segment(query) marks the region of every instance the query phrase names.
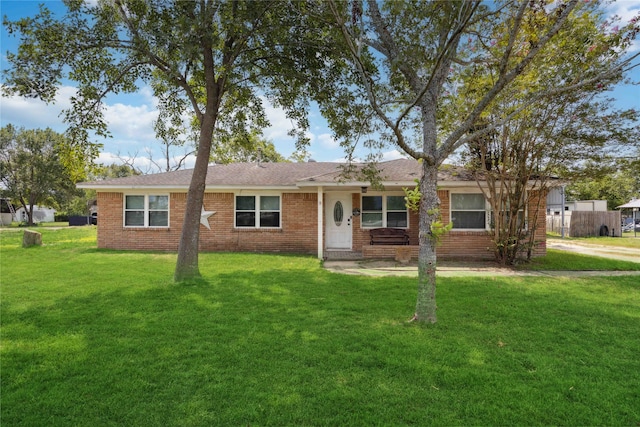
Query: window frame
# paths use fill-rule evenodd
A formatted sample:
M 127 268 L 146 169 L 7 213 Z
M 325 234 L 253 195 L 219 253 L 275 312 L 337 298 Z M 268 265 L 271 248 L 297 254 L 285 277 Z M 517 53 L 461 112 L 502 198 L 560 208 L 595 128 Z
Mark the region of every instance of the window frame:
M 148 228 L 155 229 L 170 228 L 170 194 L 164 193 L 125 193 L 123 196 L 123 228 Z M 166 225 L 150 225 L 150 212 L 167 212 L 167 220 Z M 139 211 L 143 212 L 143 225 L 127 225 L 127 212 L 132 212 L 134 211 Z M 150 209 L 149 197 L 166 197 L 167 201 L 167 209 Z M 144 197 L 144 206 L 140 209 L 127 209 L 127 197 Z
M 480 191 L 466 191 L 463 190 L 459 191 L 450 191 L 449 196 L 449 221 L 453 224 L 452 231 L 485 231 L 489 230 L 491 213 L 491 209 L 489 203 L 484 194 Z M 457 228 L 453 219 L 453 212 L 484 212 L 484 228 Z M 484 207 L 482 210 L 478 209 L 468 209 L 464 210 L 458 209 L 453 209 L 453 198 L 458 195 L 479 195 L 483 197 L 484 203 Z
M 527 231 L 529 230 L 528 209 L 528 203 L 523 208 L 518 210 L 518 222 L 522 222 L 523 226 L 522 230 Z M 488 225 L 489 229 L 493 229 L 495 226 L 495 212 L 490 208 L 489 217 L 489 223 Z M 528 200 L 528 191 L 525 195 L 525 200 Z
M 283 212 L 282 195 L 281 193 L 251 193 L 247 194 L 237 193 L 234 196 L 234 228 L 241 230 L 264 230 L 269 229 L 273 230 L 278 229 L 282 229 Z M 254 212 L 254 225 L 250 226 L 238 225 L 238 212 Z M 278 217 L 278 226 L 261 226 L 262 218 L 262 213 L 273 213 L 277 211 Z M 254 197 L 254 210 L 238 210 L 238 197 Z M 278 210 L 270 209 L 262 209 L 261 206 L 263 197 L 278 197 Z
M 361 194 L 360 200 L 361 212 L 360 228 L 368 230 L 378 228 L 388 228 L 388 214 L 391 213 L 406 212 L 406 226 L 393 226 L 390 228 L 409 229 L 410 227 L 410 217 L 409 210 L 405 205 L 405 210 L 388 209 L 388 197 L 401 197 L 404 199 L 405 195 L 404 193 L 396 192 L 389 192 L 387 193 Z M 374 210 L 364 210 L 364 197 L 382 197 L 382 208 L 380 211 Z M 369 226 L 365 225 L 362 219 L 366 213 L 377 213 L 379 212 L 382 216 L 381 226 Z

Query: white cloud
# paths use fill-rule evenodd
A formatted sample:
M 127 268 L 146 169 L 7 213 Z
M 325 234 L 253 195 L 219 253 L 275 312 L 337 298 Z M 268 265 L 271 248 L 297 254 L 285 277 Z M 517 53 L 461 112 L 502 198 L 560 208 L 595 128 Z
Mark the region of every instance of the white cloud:
M 633 18 L 637 16 L 640 11 L 640 2 L 636 1 L 619 1 L 610 4 L 607 8 L 607 12 L 611 15 L 616 15 L 620 17 L 623 24 L 627 23 Z
M 98 157 L 95 161 L 96 163 L 104 165 L 117 164 L 122 164 L 123 162 L 118 156 L 112 153 L 108 152 L 101 152 Z
M 116 156 L 135 158 L 137 162 L 143 162 L 142 157 L 147 155 L 147 149 L 152 151 L 154 159 L 160 157 L 160 145 L 153 128 L 153 122 L 158 118 L 157 99 L 153 97 L 151 88 L 144 86 L 135 94 L 122 94 L 108 97 L 105 102 L 103 112 L 111 138 L 92 137 L 92 141 L 103 144 L 102 153 L 96 161 L 104 164 L 115 163 L 123 163 Z M 42 101 L 14 96 L 0 98 L 0 112 L 3 126 L 9 123 L 31 129 L 49 127 L 58 132 L 64 132 L 68 126 L 62 122 L 61 111 L 71 107 L 70 99 L 77 90 L 71 86 L 61 86 L 53 104 L 46 104 Z M 295 152 L 295 139 L 287 134 L 295 125 L 286 115 L 283 109 L 275 107 L 263 98 L 263 104 L 271 126 L 264 130 L 264 136 L 273 141 L 278 152 L 287 157 Z M 330 161 L 344 155 L 340 146 L 331 136 L 323 119 L 313 114 L 311 125 L 313 131 L 307 131 L 306 135 L 310 142 L 309 151 L 317 161 Z M 139 163 L 141 170 L 146 170 L 150 167 L 145 163 Z M 185 120 L 190 121 L 189 112 L 185 112 Z M 186 163 L 189 167 L 193 167 L 194 161 Z
M 340 147 L 339 142 L 335 140 L 331 134 L 327 133 L 323 133 L 317 136 L 317 140 L 320 146 L 331 149 L 335 149 Z
M 154 163 L 145 150 L 145 152 L 122 154 L 123 153 L 102 152 L 95 161 L 96 163 L 105 165 L 114 164 L 120 165 L 123 164 L 131 164 L 144 173 L 152 173 L 165 172 Z M 182 169 L 192 169 L 195 165 L 196 155 L 188 155 L 184 161 Z M 182 159 L 183 155 L 175 155 L 171 157 L 170 165 L 173 167 Z M 157 163 L 164 164 L 165 160 L 153 157 L 153 160 Z
M 382 153 L 382 161 L 386 161 L 395 160 L 403 158 L 406 158 L 406 155 L 404 155 L 398 150 L 394 150 L 396 149 L 390 151 Z
M 287 133 L 294 127 L 291 119 L 287 118 L 285 112 L 282 108 L 274 107 L 266 98 L 260 97 L 267 117 L 271 125 L 264 130 L 264 135 L 267 139 L 276 140 L 287 138 L 292 139 Z
M 632 19 L 640 19 L 640 1 L 618 1 L 610 4 L 606 10 L 610 18 L 616 16 L 620 18 L 618 24 L 622 26 L 626 25 L 631 22 Z M 636 39 L 632 43 L 628 50 L 629 54 L 640 51 L 640 40 Z
M 62 111 L 71 107 L 70 98 L 76 94 L 76 88 L 69 86 L 61 86 L 56 94 L 54 102 L 49 104 L 37 99 L 24 98 L 16 95 L 12 96 L 1 96 L 0 113 L 2 120 L 2 125 L 11 124 L 31 129 L 50 127 L 58 132 L 64 132 L 68 126 L 63 121 Z M 125 139 L 134 142 L 155 142 L 155 136 L 153 128 L 153 121 L 157 119 L 158 111 L 151 105 L 145 104 L 134 106 L 121 103 L 110 104 L 105 103 L 103 113 L 109 130 L 114 137 L 113 141 Z M 148 100 L 142 91 L 143 100 Z M 101 141 L 107 145 L 110 141 Z
M 108 124 L 108 128 L 114 135 L 142 142 L 155 141 L 156 137 L 153 127 L 153 122 L 158 118 L 158 111 L 149 107 L 148 105 L 134 106 L 118 103 L 113 105 L 106 105 L 104 113 L 104 117 Z
M 43 129 L 48 127 L 58 132 L 63 132 L 67 126 L 63 123 L 62 110 L 71 107 L 70 99 L 76 92 L 75 88 L 68 86 L 62 86 L 59 90 L 53 103 L 48 104 L 38 99 L 28 98 L 24 98 L 17 95 L 9 96 L 1 96 L 0 101 L 0 115 L 3 126 L 8 124 L 29 129 Z

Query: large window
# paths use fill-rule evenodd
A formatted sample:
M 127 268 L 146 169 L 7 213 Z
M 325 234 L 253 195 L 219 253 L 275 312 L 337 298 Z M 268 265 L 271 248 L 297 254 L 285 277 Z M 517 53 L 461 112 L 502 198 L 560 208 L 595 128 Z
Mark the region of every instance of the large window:
M 465 194 L 459 193 L 453 193 L 451 196 L 451 220 L 453 224 L 453 229 L 486 229 L 486 209 L 484 196 L 480 193 Z
M 236 200 L 235 217 L 236 227 L 271 228 L 277 228 L 281 226 L 280 221 L 281 214 L 280 201 L 280 196 L 269 196 L 261 195 L 259 196 L 236 196 Z
M 525 231 L 528 227 L 528 224 L 526 220 L 526 213 L 525 209 L 519 209 L 517 215 L 517 228 L 522 226 Z M 504 221 L 503 219 L 505 225 L 509 222 L 510 212 L 509 206 L 510 204 L 507 199 L 506 206 L 503 212 L 505 216 Z M 490 214 L 490 224 L 491 228 L 495 228 L 495 222 L 496 218 L 495 212 L 492 211 Z
M 362 208 L 361 223 L 363 228 L 391 227 L 404 228 L 408 227 L 408 214 L 404 198 L 404 196 L 362 196 Z
M 124 225 L 128 227 L 168 227 L 169 223 L 169 197 L 166 195 L 125 195 Z

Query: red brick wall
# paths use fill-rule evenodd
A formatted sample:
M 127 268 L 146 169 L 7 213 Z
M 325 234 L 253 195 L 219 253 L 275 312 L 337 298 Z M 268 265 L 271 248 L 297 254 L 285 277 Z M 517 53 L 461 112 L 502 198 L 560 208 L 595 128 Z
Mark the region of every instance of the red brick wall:
M 528 208 L 529 219 L 530 225 L 535 218 L 536 222 L 535 240 L 536 244 L 533 251 L 533 257 L 546 255 L 546 199 L 547 195 L 546 191 L 537 191 L 531 194 L 530 201 Z M 537 219 L 535 215 L 537 209 Z
M 439 259 L 469 259 L 478 260 L 494 258 L 491 238 L 491 234 L 485 231 L 474 231 L 452 230 L 443 236 L 436 250 Z M 533 221 L 535 211 L 538 210 L 536 235 L 535 240 L 540 243 L 535 246 L 533 256 L 541 256 L 546 254 L 545 240 L 546 236 L 545 221 L 546 207 L 543 202 L 538 206 L 537 194 L 532 196 L 528 208 L 529 222 Z M 365 247 L 368 243 L 368 230 L 361 230 L 361 234 L 366 234 L 366 240 L 361 238 L 358 242 L 362 244 L 367 257 L 385 257 L 395 253 L 395 249 L 382 247 L 377 248 Z M 440 207 L 443 223 L 447 225 L 450 221 L 450 194 L 448 190 L 439 190 L 438 193 L 441 203 Z M 411 212 L 410 217 L 410 245 L 419 245 L 418 233 L 419 224 L 418 214 Z M 413 255 L 415 260 L 417 253 L 417 247 Z M 354 204 L 357 202 L 354 197 Z
M 361 228 L 361 216 L 354 216 L 352 220 L 353 236 L 353 251 L 360 251 L 364 245 L 370 245 L 370 240 L 369 229 L 365 229 Z M 419 241 L 418 235 L 419 229 L 419 217 L 417 213 L 409 210 L 409 227 L 407 231 L 410 237 L 410 245 L 418 245 Z M 353 208 L 361 208 L 361 195 L 358 193 L 353 193 L 352 198 Z
M 473 231 L 451 230 L 442 237 L 440 244 L 437 248 L 437 253 L 440 258 L 445 259 L 465 258 L 476 259 L 494 259 L 493 247 L 491 234 L 485 231 Z M 530 224 L 535 216 L 535 211 L 538 210 L 537 221 L 537 228 L 535 238 L 535 242 L 539 242 L 534 249 L 533 256 L 542 256 L 546 254 L 546 207 L 543 199 L 538 207 L 538 194 L 532 194 L 527 212 Z M 443 190 L 439 190 L 438 195 L 441 201 L 441 210 L 444 224 L 450 223 L 450 200 L 449 191 Z
M 186 200 L 186 194 L 170 194 L 170 228 L 140 228 L 124 227 L 123 212 L 124 195 L 120 193 L 112 193 L 98 192 L 97 199 L 99 208 L 98 223 L 98 247 L 112 249 L 158 250 L 171 251 L 177 251 L 180 235 L 181 222 L 184 213 L 183 200 Z
M 443 235 L 439 244 L 436 250 L 439 258 L 444 259 L 492 259 L 494 256 L 491 250 L 491 235 L 485 231 L 451 230 Z M 438 190 L 438 196 L 441 202 L 440 209 L 442 216 L 442 220 L 445 225 L 450 223 L 451 219 L 450 214 L 450 192 L 447 190 Z
M 204 203 L 206 210 L 217 212 L 208 219 L 212 230 L 201 227 L 200 242 L 201 250 L 208 251 L 236 251 L 300 253 L 317 254 L 317 193 L 283 193 L 281 197 L 281 229 L 234 228 L 234 193 L 205 193 Z
M 204 209 L 217 212 L 209 217 L 210 230 L 200 226 L 200 251 L 252 251 L 306 253 L 313 254 L 317 253 L 317 193 L 282 193 L 281 229 L 234 229 L 234 193 L 204 193 Z M 99 192 L 98 197 L 98 205 L 100 209 L 98 224 L 98 248 L 121 249 L 177 251 L 186 205 L 186 193 L 170 193 L 170 226 L 166 228 L 132 228 L 123 226 L 123 194 Z
M 249 251 L 317 254 L 317 193 L 282 193 L 281 229 L 234 229 L 234 193 L 204 193 L 204 209 L 217 212 L 209 218 L 210 230 L 200 226 L 200 250 L 205 251 Z M 177 251 L 186 202 L 186 193 L 170 193 L 170 226 L 166 228 L 124 228 L 123 223 L 123 194 L 114 192 L 99 192 L 98 248 L 121 249 Z M 437 250 L 438 256 L 444 259 L 493 259 L 490 234 L 484 231 L 452 231 L 443 236 Z M 541 242 L 534 251 L 534 256 L 545 255 L 545 209 L 544 202 L 538 207 L 536 198 L 530 202 L 529 215 L 532 219 L 534 210 L 538 209 L 536 240 Z M 360 216 L 353 216 L 352 220 L 353 240 L 353 251 L 361 252 L 364 246 L 369 246 L 369 229 L 361 229 Z M 410 245 L 418 245 L 419 218 L 417 213 L 410 211 L 409 224 Z M 441 201 L 442 220 L 446 224 L 450 222 L 449 205 L 449 190 L 439 190 L 438 195 Z M 352 193 L 353 208 L 360 208 L 360 193 Z

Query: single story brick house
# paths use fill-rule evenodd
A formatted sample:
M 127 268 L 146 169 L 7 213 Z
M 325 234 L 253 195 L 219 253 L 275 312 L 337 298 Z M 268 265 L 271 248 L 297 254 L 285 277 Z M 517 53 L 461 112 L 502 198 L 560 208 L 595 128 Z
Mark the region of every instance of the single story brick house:
M 370 244 L 370 230 L 376 228 L 397 228 L 405 230 L 409 237 L 409 246 L 415 258 L 418 248 L 418 215 L 405 207 L 403 188 L 414 188 L 421 173 L 421 166 L 416 160 L 398 159 L 379 164 L 384 191 L 375 190 L 366 182 L 344 180 L 340 163 L 320 162 L 292 163 L 239 163 L 209 166 L 201 218 L 200 251 L 246 251 L 312 254 L 321 259 L 349 257 L 381 258 L 394 257 L 397 246 Z M 192 170 L 170 172 L 81 183 L 77 187 L 97 190 L 98 220 L 98 247 L 122 250 L 150 250 L 177 251 Z M 473 177 L 462 168 L 444 165 L 439 173 L 439 195 L 444 223 L 454 222 L 453 229 L 444 236 L 438 249 L 438 257 L 445 259 L 489 259 L 493 257 L 489 232 L 489 206 Z M 545 251 L 545 202 L 531 203 L 526 218 L 533 218 L 533 210 L 538 210 L 535 255 L 543 255 Z

